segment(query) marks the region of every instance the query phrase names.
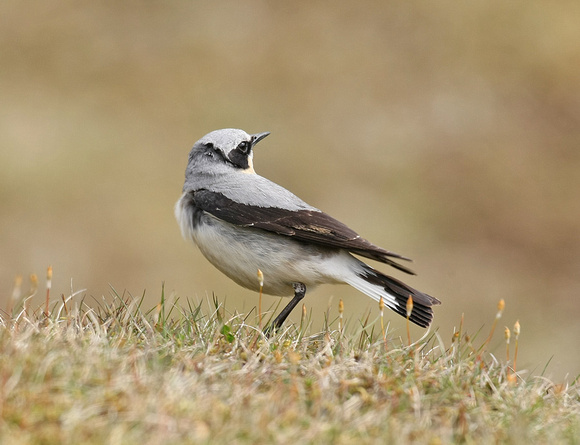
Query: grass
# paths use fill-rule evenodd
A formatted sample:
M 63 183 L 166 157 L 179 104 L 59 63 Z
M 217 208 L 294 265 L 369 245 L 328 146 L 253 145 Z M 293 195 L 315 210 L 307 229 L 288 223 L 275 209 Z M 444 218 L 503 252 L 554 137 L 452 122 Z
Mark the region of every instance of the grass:
M 434 332 L 408 346 L 408 339 L 393 336 L 379 319 L 353 322 L 341 316 L 332 321 L 329 315 L 321 332 L 314 332 L 305 316 L 299 326 L 289 325 L 269 339 L 264 337 L 257 326 L 258 316 L 230 313 L 214 299 L 212 310 L 204 311 L 201 304 L 167 302 L 163 291 L 159 305 L 146 311 L 139 299 L 114 295 L 112 301 L 88 307 L 80 293 L 53 304 L 47 318 L 44 304 L 34 311 L 18 303 L 0 321 L 0 442 L 5 443 L 113 444 L 234 443 L 526 443 L 580 443 L 580 391 L 576 382 L 570 386 L 556 385 L 542 377 L 525 378 L 486 350 L 489 339 L 477 348 L 464 330 L 462 321 L 449 346 Z

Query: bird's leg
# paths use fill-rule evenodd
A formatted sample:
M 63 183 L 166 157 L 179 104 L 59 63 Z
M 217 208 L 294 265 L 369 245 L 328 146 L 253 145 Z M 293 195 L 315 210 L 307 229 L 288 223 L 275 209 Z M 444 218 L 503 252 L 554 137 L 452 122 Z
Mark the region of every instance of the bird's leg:
M 294 289 L 295 293 L 291 301 L 287 304 L 269 327 L 264 331 L 268 337 L 272 331 L 278 330 L 292 311 L 300 301 L 304 298 L 306 291 L 306 286 L 302 283 L 297 282 L 293 284 Z

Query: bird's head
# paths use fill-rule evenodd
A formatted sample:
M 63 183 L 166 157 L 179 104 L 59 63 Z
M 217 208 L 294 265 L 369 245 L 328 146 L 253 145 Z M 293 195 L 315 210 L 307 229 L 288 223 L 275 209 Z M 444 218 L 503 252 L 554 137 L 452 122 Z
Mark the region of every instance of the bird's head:
M 210 132 L 195 143 L 190 153 L 186 175 L 191 174 L 222 174 L 231 171 L 237 171 L 245 173 L 255 174 L 253 167 L 253 147 L 261 140 L 270 134 L 268 132 L 260 133 L 251 135 L 240 129 L 221 129 Z

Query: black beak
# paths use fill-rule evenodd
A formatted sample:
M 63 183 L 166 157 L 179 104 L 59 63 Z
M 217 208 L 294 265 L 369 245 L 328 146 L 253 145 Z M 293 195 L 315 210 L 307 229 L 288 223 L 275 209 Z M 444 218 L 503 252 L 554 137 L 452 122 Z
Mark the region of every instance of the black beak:
M 270 132 L 262 132 L 264 133 L 259 133 L 251 135 L 251 142 L 253 148 L 259 141 L 260 141 L 270 134 Z

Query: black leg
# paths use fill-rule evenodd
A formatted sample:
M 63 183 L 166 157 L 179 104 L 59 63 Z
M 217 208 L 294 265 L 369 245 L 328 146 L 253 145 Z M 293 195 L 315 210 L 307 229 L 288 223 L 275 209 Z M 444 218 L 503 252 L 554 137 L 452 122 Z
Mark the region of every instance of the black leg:
M 292 311 L 300 301 L 304 298 L 306 291 L 306 286 L 302 283 L 295 283 L 294 288 L 295 294 L 291 301 L 286 305 L 270 326 L 264 330 L 265 334 L 269 336 L 272 331 L 278 330 Z

